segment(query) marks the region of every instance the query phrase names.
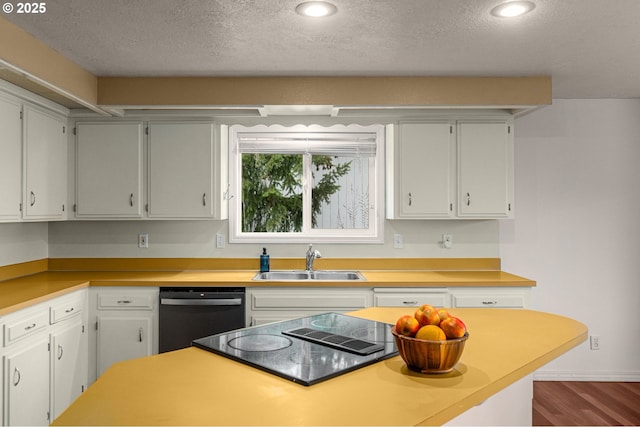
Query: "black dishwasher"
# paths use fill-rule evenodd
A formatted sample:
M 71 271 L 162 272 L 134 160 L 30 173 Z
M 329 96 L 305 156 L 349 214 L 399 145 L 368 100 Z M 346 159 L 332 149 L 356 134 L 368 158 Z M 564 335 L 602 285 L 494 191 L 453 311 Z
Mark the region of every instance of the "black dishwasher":
M 161 287 L 159 295 L 160 300 L 159 309 L 159 353 L 190 347 L 193 340 L 227 331 L 245 327 L 245 288 L 231 287 Z

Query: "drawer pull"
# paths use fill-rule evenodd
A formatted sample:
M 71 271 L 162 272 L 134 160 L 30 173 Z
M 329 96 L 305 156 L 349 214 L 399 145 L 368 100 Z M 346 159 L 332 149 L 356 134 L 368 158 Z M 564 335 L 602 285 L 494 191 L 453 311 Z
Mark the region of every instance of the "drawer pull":
M 143 328 L 139 328 L 139 342 L 143 342 Z
M 482 301 L 482 304 L 485 305 L 496 305 L 498 302 L 494 300 L 495 301 Z
M 14 368 L 14 373 L 13 377 L 14 377 L 13 385 L 16 386 L 18 385 L 21 379 L 21 375 L 19 370 L 16 368 Z
M 72 307 L 66 310 L 65 309 L 65 313 L 70 313 L 74 311 L 74 307 Z
M 28 331 L 36 327 L 36 323 L 32 323 L 32 324 L 25 327 L 24 330 L 27 331 Z
M 418 303 L 418 301 L 403 301 L 403 304 L 406 305 L 417 305 Z
M 117 303 L 120 304 L 131 304 L 132 302 L 132 300 L 118 300 Z
M 57 359 L 60 360 L 61 360 L 61 359 L 63 355 L 63 347 L 60 345 L 58 345 L 58 355 Z

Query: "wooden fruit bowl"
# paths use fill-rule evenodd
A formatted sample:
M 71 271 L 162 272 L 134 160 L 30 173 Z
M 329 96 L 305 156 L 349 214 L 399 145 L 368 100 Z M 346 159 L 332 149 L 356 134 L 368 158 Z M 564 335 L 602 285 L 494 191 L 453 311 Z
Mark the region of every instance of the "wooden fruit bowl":
M 400 355 L 409 369 L 423 373 L 447 373 L 452 371 L 462 355 L 466 340 L 470 337 L 467 331 L 463 337 L 455 339 L 449 339 L 445 341 L 435 341 L 419 339 L 398 334 L 393 326 L 391 331 L 394 337 Z

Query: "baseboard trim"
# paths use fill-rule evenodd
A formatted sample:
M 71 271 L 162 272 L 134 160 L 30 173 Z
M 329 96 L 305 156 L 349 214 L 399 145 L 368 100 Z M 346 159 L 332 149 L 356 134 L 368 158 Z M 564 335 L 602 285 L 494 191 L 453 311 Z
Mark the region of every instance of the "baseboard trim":
M 584 381 L 607 382 L 640 382 L 640 371 L 536 371 L 533 377 L 534 381 Z

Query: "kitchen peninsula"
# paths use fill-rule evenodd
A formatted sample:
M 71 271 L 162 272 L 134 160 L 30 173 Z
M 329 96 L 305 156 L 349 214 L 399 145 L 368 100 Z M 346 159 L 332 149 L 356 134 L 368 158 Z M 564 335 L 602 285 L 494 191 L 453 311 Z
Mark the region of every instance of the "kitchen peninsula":
M 504 389 L 525 379 L 537 369 L 586 340 L 587 328 L 582 323 L 561 316 L 528 310 L 458 308 L 454 313 L 466 321 L 470 335 L 463 355 L 454 372 L 441 375 L 426 375 L 409 371 L 399 355 L 312 386 L 306 387 L 195 347 L 118 363 L 111 367 L 56 420 L 52 425 L 437 425 L 449 422 L 458 416 L 492 404 L 494 397 L 505 397 Z M 377 307 L 352 312 L 354 316 L 390 323 L 407 312 L 407 308 L 383 308 Z M 531 394 L 511 393 L 511 398 L 518 397 L 521 401 L 511 406 L 531 409 Z M 476 419 L 473 424 L 481 424 L 484 420 Z M 511 409 L 502 407 L 497 413 Z

